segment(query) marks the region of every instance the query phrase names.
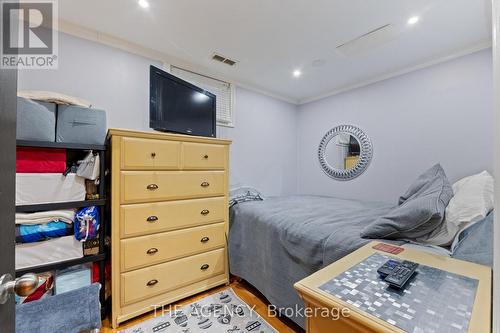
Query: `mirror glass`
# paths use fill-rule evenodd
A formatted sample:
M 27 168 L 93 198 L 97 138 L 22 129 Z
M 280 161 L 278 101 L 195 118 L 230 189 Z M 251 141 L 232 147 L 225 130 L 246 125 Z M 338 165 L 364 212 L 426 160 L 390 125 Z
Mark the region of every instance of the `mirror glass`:
M 338 133 L 331 139 L 326 147 L 325 154 L 325 158 L 327 162 L 331 167 L 335 169 L 346 170 L 352 169 L 357 163 L 359 159 L 360 151 L 360 145 L 358 140 L 353 136 L 346 132 Z
M 370 163 L 373 152 L 373 148 L 369 137 L 358 127 L 351 125 L 340 125 L 331 129 L 323 136 L 318 149 L 318 155 L 320 166 L 325 173 L 330 177 L 337 180 L 349 180 L 357 177 L 363 173 Z

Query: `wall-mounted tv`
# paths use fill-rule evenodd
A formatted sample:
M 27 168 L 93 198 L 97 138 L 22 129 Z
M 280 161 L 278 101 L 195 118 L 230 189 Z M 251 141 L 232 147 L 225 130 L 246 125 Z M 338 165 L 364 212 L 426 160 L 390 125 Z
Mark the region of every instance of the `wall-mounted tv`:
M 155 130 L 185 134 L 212 137 L 216 137 L 216 96 L 192 84 L 151 65 L 150 68 L 150 127 Z

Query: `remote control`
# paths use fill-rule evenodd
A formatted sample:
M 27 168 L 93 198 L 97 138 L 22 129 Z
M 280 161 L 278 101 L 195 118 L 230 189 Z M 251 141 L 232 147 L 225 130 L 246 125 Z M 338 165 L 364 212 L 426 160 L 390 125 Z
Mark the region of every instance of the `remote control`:
M 384 265 L 377 269 L 377 271 L 381 278 L 385 278 L 387 276 L 397 267 L 401 264 L 401 262 L 396 260 L 390 259 L 392 260 L 388 260 Z
M 400 289 L 404 286 L 413 275 L 419 265 L 416 263 L 408 261 L 403 261 L 400 265 L 393 269 L 391 273 L 385 277 L 385 281 L 391 286 Z

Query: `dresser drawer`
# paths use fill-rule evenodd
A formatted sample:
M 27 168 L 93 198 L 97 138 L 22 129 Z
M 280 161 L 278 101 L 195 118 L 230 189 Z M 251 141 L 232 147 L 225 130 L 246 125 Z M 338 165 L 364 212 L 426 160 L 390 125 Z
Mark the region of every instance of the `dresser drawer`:
M 145 268 L 121 274 L 121 302 L 123 306 L 144 299 L 187 285 L 224 273 L 226 268 L 225 249 L 219 249 L 213 251 Z
M 208 251 L 225 246 L 225 223 L 219 223 L 219 224 L 204 226 L 157 234 L 121 240 L 121 266 L 122 270 L 129 270 L 147 266 L 186 256 Z
M 121 169 L 180 169 L 180 157 L 181 143 L 174 141 L 157 140 L 151 139 L 130 138 L 124 137 L 122 141 Z
M 120 237 L 123 238 L 173 230 L 224 221 L 226 218 L 228 207 L 225 197 L 210 198 L 187 200 L 141 204 L 123 205 L 120 209 Z
M 121 203 L 130 203 L 152 201 L 171 200 L 202 197 L 217 196 L 225 195 L 225 171 L 193 171 L 189 172 L 179 171 L 175 172 L 161 171 L 121 171 Z
M 183 143 L 183 169 L 203 169 L 207 170 L 218 169 L 224 170 L 226 166 L 226 146 L 208 144 L 194 143 Z

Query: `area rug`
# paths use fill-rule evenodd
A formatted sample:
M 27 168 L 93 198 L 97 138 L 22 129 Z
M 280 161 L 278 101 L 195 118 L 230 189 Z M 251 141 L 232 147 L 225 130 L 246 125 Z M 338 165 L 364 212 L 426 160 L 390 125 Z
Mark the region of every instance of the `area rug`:
M 243 333 L 247 332 L 264 333 L 279 333 L 274 328 L 263 319 L 248 305 L 235 295 L 233 290 L 230 288 L 220 292 L 206 297 L 190 304 L 181 307 L 167 306 L 156 310 L 155 317 L 142 323 L 119 332 L 124 333 L 194 333 L 198 332 L 211 333 Z

